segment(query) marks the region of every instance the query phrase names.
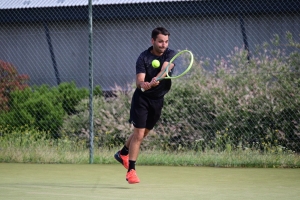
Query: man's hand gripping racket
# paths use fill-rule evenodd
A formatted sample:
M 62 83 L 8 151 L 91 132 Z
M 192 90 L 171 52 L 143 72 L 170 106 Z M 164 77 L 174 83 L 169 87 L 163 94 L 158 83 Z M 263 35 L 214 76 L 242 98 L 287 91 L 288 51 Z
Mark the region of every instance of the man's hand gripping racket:
M 180 77 L 187 73 L 191 68 L 193 64 L 194 60 L 194 58 L 192 52 L 188 50 L 184 50 L 179 52 L 173 57 L 165 68 L 165 70 L 160 72 L 157 77 L 150 82 L 150 85 L 149 90 L 152 86 L 156 86 L 160 83 L 157 82 L 164 79 L 175 79 Z M 172 69 L 174 65 L 175 61 L 177 64 L 180 62 L 176 62 L 176 61 L 180 60 L 182 64 L 179 64 L 179 66 L 176 65 L 176 74 L 172 76 L 169 75 L 169 73 Z M 143 92 L 148 89 L 141 88 L 142 93 Z

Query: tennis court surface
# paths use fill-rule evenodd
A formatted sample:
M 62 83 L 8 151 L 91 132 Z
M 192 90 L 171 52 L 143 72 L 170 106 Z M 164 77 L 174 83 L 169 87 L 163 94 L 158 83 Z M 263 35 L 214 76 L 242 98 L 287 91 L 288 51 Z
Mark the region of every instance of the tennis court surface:
M 252 168 L 220 168 L 198 167 L 176 167 L 154 166 L 137 166 L 137 170 L 141 183 L 134 185 L 129 185 L 125 180 L 126 169 L 119 165 L 101 165 L 41 164 L 12 164 L 0 163 L 0 199 L 22 199 L 26 200 L 43 199 L 129 199 L 160 199 L 164 200 L 187 199 L 231 200 L 236 199 L 241 199 L 270 200 L 279 199 L 298 200 L 300 196 L 300 169 L 274 169 Z

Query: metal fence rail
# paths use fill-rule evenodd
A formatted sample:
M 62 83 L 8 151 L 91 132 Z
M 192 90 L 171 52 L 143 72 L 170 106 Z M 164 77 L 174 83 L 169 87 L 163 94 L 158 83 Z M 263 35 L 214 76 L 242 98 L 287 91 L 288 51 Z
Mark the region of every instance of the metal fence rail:
M 266 150 L 284 150 L 299 151 L 300 135 L 299 59 L 300 23 L 300 4 L 299 0 L 275 1 L 241 1 L 237 0 L 221 1 L 208 0 L 204 1 L 100 1 L 93 0 L 93 77 L 95 89 L 99 85 L 107 94 L 114 90 L 115 99 L 107 98 L 104 102 L 98 95 L 94 97 L 94 113 L 95 143 L 99 146 L 119 146 L 131 131 L 127 123 L 132 86 L 135 78 L 135 62 L 140 53 L 151 45 L 150 36 L 152 29 L 162 25 L 170 31 L 170 48 L 177 50 L 190 49 L 197 59 L 190 79 L 184 79 L 180 82 L 174 81 L 173 88 L 166 98 L 164 113 L 160 122 L 146 140 L 143 148 L 177 149 L 188 149 L 203 150 L 211 148 L 220 150 L 235 148 L 254 148 Z M 21 126 L 34 120 L 39 129 L 51 129 L 53 137 L 68 137 L 88 138 L 88 110 L 85 93 L 76 91 L 89 86 L 89 26 L 88 1 L 74 1 L 71 5 L 67 2 L 55 0 L 37 4 L 30 1 L 25 1 L 19 5 L 9 1 L 0 2 L 0 57 L 1 63 L 0 100 L 2 123 L 7 124 L 9 120 Z M 65 94 L 58 97 L 64 109 L 60 111 L 47 112 L 48 109 L 56 109 L 50 99 L 48 104 L 43 105 L 33 102 L 46 108 L 33 111 L 27 104 L 22 107 L 13 107 L 11 92 L 22 77 L 12 75 L 7 79 L 12 64 L 20 75 L 29 75 L 28 83 L 31 88 L 45 84 L 55 88 L 60 85 L 60 94 Z M 47 119 L 58 119 L 55 128 L 47 125 Z M 62 84 L 74 82 L 77 87 L 71 84 L 66 86 Z M 29 113 L 24 121 L 24 110 Z M 29 97 L 23 98 L 24 105 Z

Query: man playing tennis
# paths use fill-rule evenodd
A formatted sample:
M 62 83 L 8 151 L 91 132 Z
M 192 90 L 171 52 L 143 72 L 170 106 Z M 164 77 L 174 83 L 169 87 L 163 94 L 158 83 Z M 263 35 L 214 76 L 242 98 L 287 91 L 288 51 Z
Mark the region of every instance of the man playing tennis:
M 156 81 L 155 77 L 162 73 L 174 55 L 176 54 L 175 51 L 168 48 L 170 34 L 164 27 L 159 27 L 152 30 L 151 40 L 152 46 L 140 54 L 136 63 L 136 85 L 137 87 L 133 95 L 131 105 L 129 122 L 134 125 L 134 132 L 130 135 L 123 148 L 114 155 L 115 159 L 123 165 L 127 170 L 126 179 L 130 185 L 141 182 L 136 174 L 135 165 L 139 152 L 140 146 L 143 140 L 156 124 L 160 117 L 163 106 L 164 96 L 171 88 L 171 80 Z M 155 59 L 160 60 L 161 66 L 157 68 L 152 68 L 152 61 Z M 172 63 L 169 69 L 172 69 L 174 65 Z M 141 87 L 146 91 L 142 92 Z

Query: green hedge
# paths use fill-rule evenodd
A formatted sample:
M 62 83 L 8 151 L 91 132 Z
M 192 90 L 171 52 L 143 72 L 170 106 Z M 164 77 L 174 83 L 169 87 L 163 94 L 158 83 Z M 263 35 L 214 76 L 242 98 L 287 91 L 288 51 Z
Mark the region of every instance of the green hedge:
M 74 114 L 76 113 L 75 106 L 83 99 L 88 98 L 88 90 L 84 88 L 81 89 L 77 88 L 74 82 L 70 83 L 63 83 L 56 87 L 52 87 L 45 85 L 28 88 L 22 91 L 20 90 L 15 91 L 10 94 L 9 111 L 0 113 L 0 126 L 8 125 L 11 127 L 15 127 L 28 126 L 43 131 L 49 132 L 49 137 L 57 138 L 61 136 L 59 131 L 63 123 L 64 116 Z M 99 90 L 98 88 L 95 89 Z

